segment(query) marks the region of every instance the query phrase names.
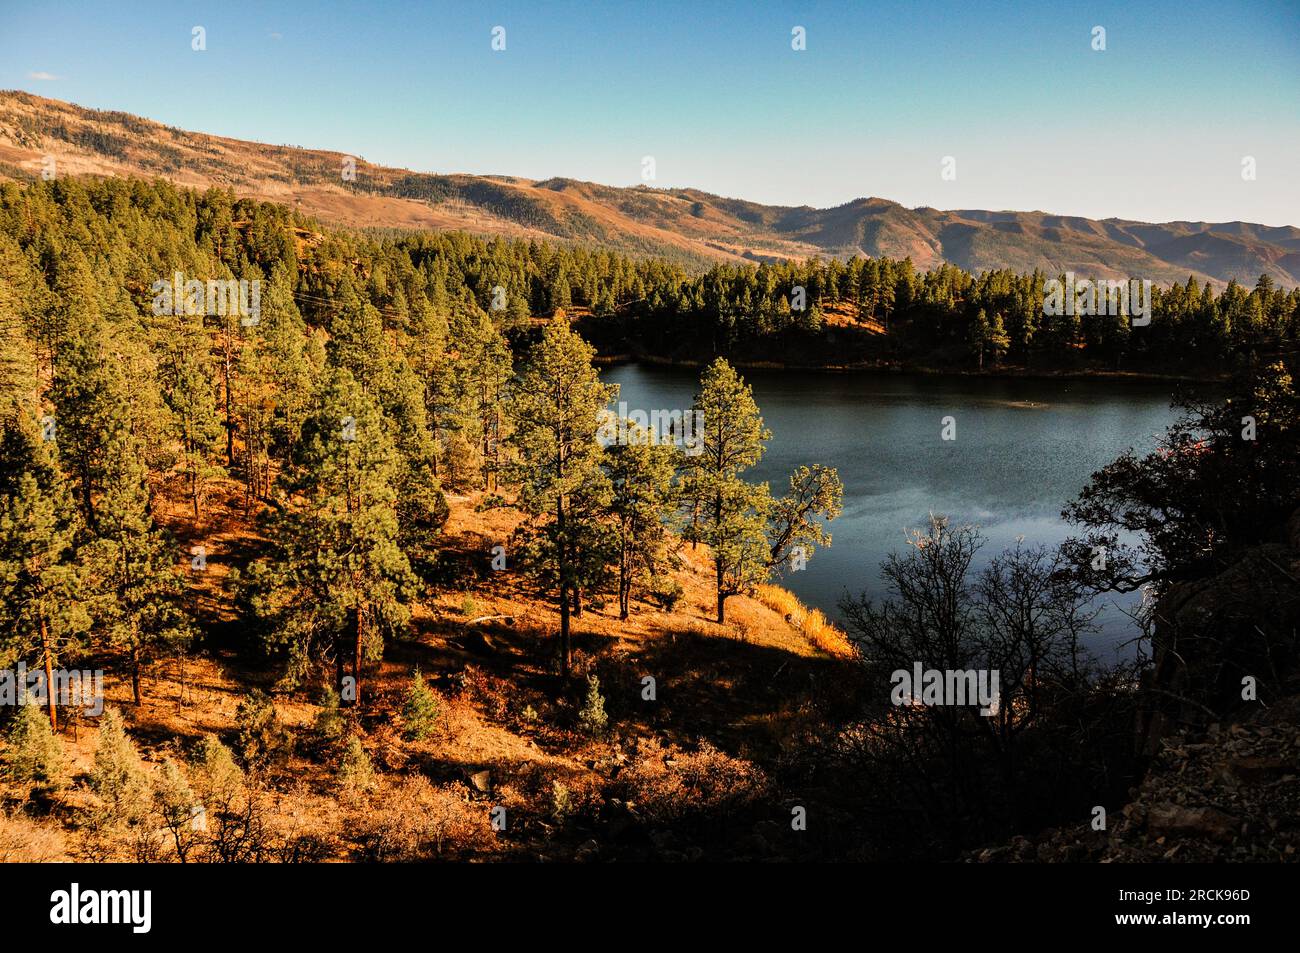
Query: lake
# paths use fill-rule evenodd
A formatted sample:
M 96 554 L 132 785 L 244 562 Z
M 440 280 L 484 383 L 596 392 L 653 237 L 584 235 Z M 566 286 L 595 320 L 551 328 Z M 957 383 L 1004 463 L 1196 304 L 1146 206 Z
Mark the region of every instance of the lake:
M 772 436 L 763 459 L 746 477 L 770 482 L 774 496 L 785 495 L 789 474 L 800 464 L 820 463 L 836 467 L 844 484 L 843 514 L 829 525 L 833 547 L 817 552 L 803 572 L 787 572 L 781 582 L 808 603 L 838 618 L 838 600 L 845 594 L 885 595 L 878 567 L 887 554 L 905 548 L 907 529 L 923 527 L 930 512 L 978 525 L 988 539 L 977 566 L 1023 535 L 1027 544 L 1057 544 L 1072 533 L 1059 514 L 1095 471 L 1130 447 L 1148 452 L 1175 416 L 1169 407 L 1171 385 L 1097 380 L 1019 379 L 751 370 L 744 373 Z M 698 383 L 698 370 L 624 363 L 601 370 L 605 381 L 618 384 L 629 410 L 689 409 Z M 1135 633 L 1118 606 L 1131 606 L 1135 596 L 1108 596 L 1099 599 L 1101 631 L 1087 643 L 1097 655 L 1132 654 L 1120 646 Z M 941 440 L 944 416 L 954 417 L 956 440 Z

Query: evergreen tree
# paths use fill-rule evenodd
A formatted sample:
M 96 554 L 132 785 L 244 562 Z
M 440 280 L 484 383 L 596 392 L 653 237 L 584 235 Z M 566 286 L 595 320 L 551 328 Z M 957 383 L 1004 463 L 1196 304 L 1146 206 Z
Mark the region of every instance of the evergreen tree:
M 597 506 L 574 504 L 580 496 L 588 503 L 607 494 L 607 482 L 600 468 L 601 446 L 597 441 L 598 415 L 616 395 L 616 389 L 603 385 L 591 363 L 594 352 L 560 317 L 549 322 L 541 339 L 530 352 L 509 410 L 513 431 L 511 442 L 520 457 L 512 472 L 519 487 L 519 505 L 535 520 L 530 524 L 532 560 L 547 587 L 555 594 L 560 617 L 560 647 L 562 675 L 567 678 L 571 667 L 570 612 L 573 596 L 590 577 L 591 566 L 583 563 L 589 549 L 590 520 Z
M 4 760 L 4 775 L 9 781 L 29 787 L 36 785 L 57 789 L 63 784 L 65 765 L 62 743 L 54 733 L 49 720 L 42 715 L 35 704 L 24 704 L 19 707 L 6 735 L 7 749 Z
M 108 484 L 100 505 L 99 535 L 90 548 L 90 564 L 96 572 L 97 620 L 107 633 L 109 644 L 126 653 L 135 704 L 142 704 L 142 677 L 145 667 L 161 652 L 179 650 L 192 639 L 192 622 L 182 607 L 183 585 L 179 572 L 179 547 L 154 524 L 145 473 L 129 434 L 118 434 L 106 450 L 106 469 Z
M 140 819 L 146 809 L 149 792 L 148 779 L 135 746 L 126 732 L 124 724 L 116 709 L 108 708 L 101 719 L 93 767 L 90 773 L 90 786 L 101 801 L 100 815 L 103 821 L 113 823 L 132 823 Z
M 375 786 L 374 769 L 370 758 L 356 736 L 352 735 L 345 746 L 336 770 L 336 782 L 343 793 L 352 796 L 372 791 Z
M 62 348 L 57 373 L 50 391 L 57 444 L 64 469 L 76 483 L 83 518 L 92 531 L 98 528 L 96 498 L 104 483 L 110 444 L 130 429 L 130 411 L 120 365 L 112 356 L 102 327 L 94 326 L 85 329 Z
M 241 388 L 238 394 L 240 423 L 244 439 L 244 476 L 248 503 L 271 496 L 272 460 L 287 461 L 308 412 L 323 355 L 309 333 L 294 303 L 290 276 L 282 269 L 276 269 L 265 284 L 258 322 L 248 329 L 242 360 Z
M 772 502 L 767 484 L 749 484 L 740 475 L 761 459 L 764 441 L 770 438 L 748 385 L 724 359 L 718 358 L 705 370 L 693 407 L 702 428 L 702 453 L 685 458 L 684 498 L 691 507 L 692 522 L 687 535 L 711 546 L 715 571 L 717 622 L 725 622 L 725 599 L 747 590 L 767 577 L 770 548 L 766 538 L 766 518 Z
M 605 708 L 605 700 L 600 690 L 599 678 L 590 674 L 587 679 L 588 687 L 587 694 L 583 705 L 579 712 L 579 724 L 588 735 L 599 735 L 605 731 L 608 723 L 608 718 Z
M 160 767 L 157 781 L 154 788 L 154 808 L 165 829 L 171 836 L 177 859 L 182 863 L 187 862 L 195 846 L 199 833 L 195 824 L 196 817 L 202 807 L 197 796 L 172 758 L 165 758 Z
M 35 350 L 26 333 L 29 322 L 30 301 L 36 296 L 38 284 L 42 292 L 45 286 L 31 271 L 17 243 L 7 235 L 0 233 L 0 422 L 34 406 L 38 383 Z
M 436 697 L 426 684 L 420 671 L 416 667 L 403 706 L 403 734 L 409 740 L 418 741 L 428 736 L 435 729 L 438 715 L 438 705 Z
M 970 349 L 977 359 L 978 369 L 983 370 L 986 358 L 996 365 L 1010 346 L 1010 338 L 1006 331 L 1002 315 L 996 312 L 991 320 L 982 307 L 969 327 L 968 338 Z
M 311 662 L 333 658 L 340 697 L 347 703 L 360 705 L 363 661 L 381 658 L 384 635 L 404 632 L 417 582 L 399 545 L 395 482 L 399 462 L 386 426 L 375 404 L 346 369 L 334 370 L 304 426 L 289 467 L 281 476 L 282 510 L 277 522 L 275 554 L 250 568 L 246 594 L 253 612 L 264 620 L 267 646 L 287 655 L 289 683 L 298 682 Z M 351 685 L 344 681 L 344 665 L 351 661 Z
M 674 484 L 676 450 L 670 445 L 653 443 L 650 432 L 634 426 L 625 426 L 618 442 L 605 448 L 605 469 L 611 488 L 610 509 L 618 556 L 618 587 L 620 618 L 628 618 L 634 585 L 670 568 L 668 522 L 676 502 Z
M 245 785 L 245 775 L 236 762 L 232 753 L 216 736 L 206 734 L 195 751 L 191 763 L 191 776 L 196 794 L 211 813 L 215 814 L 234 804 Z
M 436 559 L 438 537 L 449 515 L 449 509 L 437 476 L 437 446 L 429 426 L 423 384 L 407 364 L 401 363 L 395 369 L 384 395 L 384 416 L 390 427 L 397 455 L 394 483 L 397 499 L 398 543 L 414 568 L 425 575 L 431 570 Z
M 970 323 L 968 331 L 968 343 L 970 351 L 976 356 L 978 369 L 983 370 L 985 355 L 991 330 L 991 326 L 985 310 L 981 308 L 976 316 Z
M 168 396 L 181 449 L 181 458 L 194 520 L 197 525 L 202 517 L 202 508 L 208 484 L 224 472 L 215 463 L 223 430 L 215 402 L 212 382 L 208 375 L 203 356 L 195 352 L 179 355 L 174 381 Z
M 505 431 L 502 409 L 512 371 L 510 352 L 503 338 L 486 315 L 475 307 L 458 309 L 453 315 L 451 328 L 458 352 L 450 366 L 451 376 L 442 389 L 443 401 L 434 421 L 435 430 L 445 435 L 450 481 L 465 488 L 477 486 L 494 493 L 502 461 L 499 449 L 509 436 Z
M 47 706 L 52 727 L 58 727 L 54 669 L 65 656 L 82 652 L 90 620 L 81 596 L 82 575 L 74 559 L 74 540 L 78 526 L 70 499 L 44 443 L 13 419 L 4 424 L 0 435 L 6 472 L 2 476 L 4 498 L 0 505 L 0 665 L 10 667 L 20 659 L 36 658 L 44 669 Z
M 241 699 L 236 709 L 235 721 L 238 728 L 237 749 L 246 767 L 251 771 L 257 771 L 288 751 L 291 741 L 288 733 L 281 724 L 274 703 L 268 695 L 259 689 L 255 689 Z

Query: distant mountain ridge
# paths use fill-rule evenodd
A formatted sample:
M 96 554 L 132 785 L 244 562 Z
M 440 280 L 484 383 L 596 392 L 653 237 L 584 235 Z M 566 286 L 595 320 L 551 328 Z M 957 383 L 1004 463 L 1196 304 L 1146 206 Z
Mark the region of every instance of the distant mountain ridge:
M 609 186 L 563 178 L 538 181 L 506 176 L 419 173 L 355 160 L 355 180 L 344 180 L 345 153 L 231 139 L 174 128 L 125 113 L 94 110 L 18 91 L 0 91 L 0 178 L 27 179 L 39 176 L 49 156 L 57 174 L 160 177 L 191 187 L 227 186 L 240 195 L 293 205 L 323 221 L 340 225 L 465 230 L 481 234 L 580 242 L 631 254 L 660 255 L 700 265 L 718 261 L 752 261 L 819 256 L 911 257 L 919 269 L 947 262 L 973 272 L 998 268 L 1108 278 L 1147 278 L 1162 284 L 1194 278 L 1223 285 L 1232 278 L 1251 286 L 1263 272 L 1285 287 L 1300 285 L 1300 228 L 1246 223 L 1169 222 L 1160 224 L 1016 211 L 910 209 L 883 198 L 860 198 L 831 209 L 773 206 L 686 189 Z

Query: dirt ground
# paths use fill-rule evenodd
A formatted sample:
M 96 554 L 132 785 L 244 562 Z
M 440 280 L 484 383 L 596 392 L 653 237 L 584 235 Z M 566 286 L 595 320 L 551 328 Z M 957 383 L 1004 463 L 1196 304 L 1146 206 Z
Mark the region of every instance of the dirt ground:
M 129 680 L 116 677 L 105 659 L 107 705 L 119 708 L 149 772 L 156 774 L 164 756 L 181 763 L 207 734 L 237 748 L 237 706 L 255 687 L 272 694 L 277 716 L 293 743 L 254 778 L 274 829 L 309 833 L 324 859 L 430 859 L 442 857 L 541 859 L 665 858 L 758 855 L 785 849 L 773 841 L 789 827 L 789 795 L 779 781 L 781 763 L 810 731 L 823 730 L 830 707 L 853 682 L 854 663 L 818 648 L 793 622 L 752 597 L 730 598 L 727 624 L 716 624 L 707 550 L 684 547 L 678 578 L 684 593 L 671 612 L 637 599 L 627 620 L 618 619 L 617 599 L 593 599 L 573 621 L 574 676 L 562 683 L 556 662 L 558 612 L 509 561 L 504 571 L 491 570 L 492 546 L 508 542 L 522 515 L 510 507 L 483 508 L 481 495 L 450 497 L 451 514 L 441 541 L 445 573 L 456 582 L 439 587 L 415 607 L 408 639 L 388 641 L 383 660 L 363 672 L 364 711 L 351 726 L 376 769 L 374 790 L 343 793 L 336 778 L 340 744 L 317 737 L 318 688 L 278 691 L 279 671 L 250 650 L 231 603 L 230 572 L 257 552 L 262 541 L 247 536 L 241 498 L 231 485 L 214 498 L 197 536 L 182 543 L 205 546 L 208 569 L 192 579 L 196 610 L 206 623 L 204 639 L 188 657 L 158 660 L 146 672 L 142 706 L 133 705 Z M 94 719 L 86 718 L 61 735 L 69 765 L 67 786 L 39 808 L 19 804 L 10 790 L 0 824 L 0 860 L 77 858 L 81 815 L 94 800 L 88 782 L 99 734 Z M 401 715 L 405 693 L 417 666 L 439 699 L 438 728 L 421 741 L 405 740 Z M 597 678 L 609 725 L 589 731 L 578 717 L 589 692 L 588 675 Z

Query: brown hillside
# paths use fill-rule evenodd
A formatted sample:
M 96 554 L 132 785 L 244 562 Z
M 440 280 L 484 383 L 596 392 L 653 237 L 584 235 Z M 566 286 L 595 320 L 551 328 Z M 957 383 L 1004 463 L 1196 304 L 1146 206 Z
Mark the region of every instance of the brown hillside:
M 536 181 L 516 177 L 423 173 L 375 165 L 355 157 L 355 180 L 343 180 L 344 153 L 244 141 L 177 129 L 121 112 L 97 111 L 19 91 L 0 92 L 0 178 L 39 177 L 49 156 L 58 175 L 160 176 L 191 187 L 226 186 L 245 196 L 290 204 L 331 223 L 412 229 L 462 229 L 476 233 L 581 242 L 633 254 L 666 256 L 698 266 L 713 262 L 856 255 L 908 257 L 923 270 L 947 262 L 974 272 L 997 268 L 1054 273 L 1068 271 L 1097 278 L 1148 278 L 1160 284 L 1187 279 L 1253 282 L 1265 271 L 1284 287 L 1300 283 L 1300 229 L 1240 223 L 1102 221 L 1037 212 L 909 209 L 882 198 L 861 198 L 831 209 L 769 206 L 688 189 L 626 188 L 558 178 Z
M 712 856 L 762 856 L 805 849 L 790 832 L 777 767 L 819 725 L 831 699 L 851 692 L 857 667 L 833 640 L 823 650 L 777 612 L 746 596 L 731 599 L 727 626 L 710 621 L 712 598 L 703 552 L 684 552 L 683 597 L 671 612 L 639 601 L 625 623 L 612 606 L 587 608 L 574 622 L 576 680 L 566 690 L 550 665 L 558 616 L 516 571 L 487 572 L 491 546 L 507 538 L 521 516 L 508 506 L 479 510 L 480 497 L 452 497 L 442 559 L 464 580 L 417 605 L 409 639 L 388 643 L 382 663 L 367 666 L 361 731 L 378 783 L 369 793 L 340 794 L 334 774 L 339 752 L 317 739 L 314 689 L 277 691 L 274 671 L 240 652 L 227 577 L 262 545 L 248 534 L 237 487 L 228 482 L 200 532 L 209 549 L 209 574 L 194 587 L 202 612 L 221 630 L 198 657 L 156 663 L 147 674 L 141 707 L 133 706 L 129 681 L 107 673 L 107 705 L 120 708 L 152 774 L 166 757 L 185 757 L 206 734 L 235 743 L 237 706 L 255 686 L 273 693 L 278 716 L 294 741 L 258 778 L 267 831 L 333 859 L 679 859 Z M 96 802 L 88 781 L 98 737 L 97 718 L 63 737 L 71 783 L 35 812 L 19 810 L 5 784 L 0 783 L 0 861 L 78 859 L 90 848 L 75 819 Z M 439 701 L 438 728 L 430 738 L 411 742 L 402 735 L 402 696 L 416 665 L 424 672 Z M 610 721 L 606 733 L 590 736 L 577 723 L 588 674 L 598 676 Z M 754 825 L 769 837 L 685 837 L 680 832 L 714 824 L 725 809 L 731 824 Z M 488 813 L 505 806 L 509 820 L 506 831 L 493 832 Z M 645 676 L 656 678 L 657 699 L 642 698 Z M 163 521 L 185 523 L 180 509 Z M 784 829 L 788 845 L 772 842 Z M 134 847 L 117 845 L 124 860 Z

